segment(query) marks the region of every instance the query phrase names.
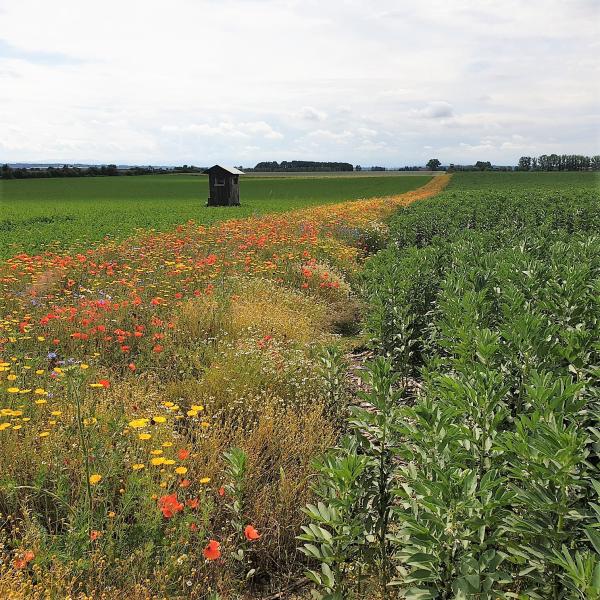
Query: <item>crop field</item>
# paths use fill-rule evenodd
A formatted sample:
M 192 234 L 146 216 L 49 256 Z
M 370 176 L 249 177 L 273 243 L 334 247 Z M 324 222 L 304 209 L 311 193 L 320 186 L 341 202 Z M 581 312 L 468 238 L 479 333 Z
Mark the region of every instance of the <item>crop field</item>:
M 252 176 L 241 179 L 241 207 L 205 207 L 208 194 L 208 178 L 204 176 L 169 175 L 15 180 L 0 180 L 0 259 L 22 252 L 35 253 L 52 245 L 55 249 L 86 248 L 108 236 L 113 239 L 123 239 L 139 228 L 164 230 L 190 220 L 206 225 L 227 219 L 248 217 L 345 200 L 397 194 L 422 186 L 428 179 L 428 175 L 354 177 L 344 176 L 313 177 L 309 176 L 281 177 Z
M 75 252 L 7 255 L 0 271 L 0 598 L 188 599 L 283 598 L 436 600 L 441 599 L 590 600 L 600 598 L 600 195 L 597 176 L 586 173 L 459 173 L 432 177 L 370 177 L 360 178 L 248 178 L 241 183 L 243 211 L 225 211 L 212 222 L 192 214 L 198 177 L 149 177 L 57 182 L 57 196 L 41 198 L 20 182 L 9 192 L 43 216 L 43 202 L 58 202 L 70 184 L 75 224 L 48 228 L 38 247 L 56 239 Z M 26 248 L 30 210 L 13 208 L 11 241 Z M 149 218 L 145 206 L 153 206 L 152 231 L 132 233 Z M 111 186 L 139 186 L 139 197 L 123 189 L 110 200 Z M 182 189 L 167 196 L 168 181 L 182 182 Z M 90 183 L 96 196 L 81 196 Z

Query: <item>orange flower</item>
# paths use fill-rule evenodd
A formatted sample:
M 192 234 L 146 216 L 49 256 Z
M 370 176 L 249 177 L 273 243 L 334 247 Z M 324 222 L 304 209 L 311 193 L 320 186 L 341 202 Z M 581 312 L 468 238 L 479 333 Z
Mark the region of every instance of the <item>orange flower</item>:
M 186 501 L 186 505 L 190 508 L 192 509 L 196 509 L 199 505 L 199 499 L 197 498 L 193 498 L 195 499 L 190 499 Z
M 98 382 L 101 386 L 105 388 L 105 389 L 110 387 L 110 384 L 109 380 L 105 379 L 100 379 Z
M 183 488 L 187 488 L 189 487 L 191 483 L 189 479 L 184 479 L 180 482 L 179 487 Z
M 101 537 L 102 537 L 102 532 L 97 530 L 93 530 L 91 531 L 90 532 L 90 539 L 91 541 L 95 541 Z
M 223 486 L 222 486 L 218 489 L 218 493 L 221 497 L 225 495 L 225 490 Z
M 129 363 L 128 367 L 130 371 L 134 372 L 136 369 L 136 365 L 133 363 Z
M 184 460 L 190 457 L 190 451 L 186 449 L 183 448 L 179 450 L 177 455 L 179 459 L 180 460 Z
M 31 562 L 35 557 L 34 551 L 29 550 L 24 553 L 20 555 L 13 560 L 13 567 L 18 570 L 25 568 L 29 564 L 27 563 Z
M 259 533 L 252 525 L 249 524 L 245 527 L 244 532 L 244 536 L 245 536 L 247 540 L 252 541 L 259 539 L 261 537 Z
M 210 539 L 208 545 L 204 548 L 203 553 L 204 557 L 208 560 L 212 561 L 217 559 L 221 557 L 220 547 L 220 543 L 216 540 Z
M 158 505 L 165 518 L 169 518 L 173 517 L 176 513 L 182 511 L 184 507 L 184 505 L 178 501 L 177 496 L 174 492 L 173 494 L 163 496 L 158 499 Z

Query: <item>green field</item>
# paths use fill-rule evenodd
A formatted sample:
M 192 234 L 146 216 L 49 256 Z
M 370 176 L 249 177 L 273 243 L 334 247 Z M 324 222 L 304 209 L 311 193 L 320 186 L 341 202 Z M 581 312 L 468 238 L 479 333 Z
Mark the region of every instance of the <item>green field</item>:
M 100 241 L 106 236 L 122 239 L 141 227 L 163 230 L 192 219 L 199 223 L 208 224 L 224 219 L 244 217 L 346 200 L 403 193 L 425 184 L 430 176 L 409 175 L 357 177 L 262 177 L 254 176 L 243 179 L 240 186 L 242 206 L 233 208 L 209 208 L 205 206 L 208 193 L 207 178 L 198 176 L 156 175 L 152 176 L 21 180 L 0 181 L 0 257 L 7 257 L 21 251 L 37 252 L 51 245 L 55 248 L 76 248 Z
M 558 190 L 579 189 L 600 190 L 600 173 L 595 172 L 461 172 L 454 174 L 447 189 L 466 191 L 481 189 L 503 191 L 509 188 L 532 190 Z

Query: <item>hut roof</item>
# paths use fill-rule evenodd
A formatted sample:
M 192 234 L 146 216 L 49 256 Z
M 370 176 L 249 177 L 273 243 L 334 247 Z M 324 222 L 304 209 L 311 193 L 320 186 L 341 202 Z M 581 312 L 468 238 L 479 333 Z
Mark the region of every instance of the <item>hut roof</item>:
M 204 173 L 209 173 L 216 169 L 220 169 L 229 172 L 230 174 L 237 175 L 245 174 L 244 172 L 234 167 L 229 167 L 217 164 L 209 168 L 204 171 Z

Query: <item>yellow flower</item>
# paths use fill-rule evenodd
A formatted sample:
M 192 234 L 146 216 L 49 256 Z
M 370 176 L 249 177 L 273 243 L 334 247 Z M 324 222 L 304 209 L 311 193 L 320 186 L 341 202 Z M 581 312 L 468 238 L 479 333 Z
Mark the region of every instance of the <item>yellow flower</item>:
M 211 479 L 208 477 L 204 477 L 200 479 L 200 483 L 202 484 L 206 484 L 210 482 Z
M 167 465 L 171 465 L 175 464 L 175 460 L 171 459 L 163 459 L 163 464 Z
M 16 380 L 17 379 L 17 375 L 15 374 L 10 374 L 7 376 L 7 380 L 12 381 Z
M 50 433 L 49 431 L 44 431 L 39 434 L 40 439 L 41 438 L 47 437 L 51 434 Z
M 191 407 L 192 410 L 197 411 L 202 411 L 204 410 L 204 406 L 202 405 L 196 405 L 194 403 Z
M 132 469 L 136 471 L 141 470 L 145 468 L 145 465 L 140 463 L 137 463 L 132 465 Z
M 35 371 L 35 374 L 38 375 L 43 375 L 45 371 L 41 369 L 39 369 Z
M 174 446 L 173 445 L 173 443 L 167 441 L 162 444 L 162 446 L 166 448 Z
M 165 463 L 165 458 L 163 457 L 156 457 L 151 459 L 151 464 L 155 466 L 159 466 Z
M 20 430 L 22 427 L 22 425 L 14 425 L 13 428 L 13 430 Z
M 36 401 L 35 399 L 35 404 L 40 405 L 46 404 L 47 402 L 47 400 L 45 399 L 37 399 Z
M 99 483 L 102 479 L 102 475 L 98 474 L 92 474 L 89 478 L 89 482 L 91 485 L 95 485 Z
M 48 393 L 47 391 L 42 388 L 36 388 L 34 392 L 34 394 L 39 395 L 47 395 Z
M 156 423 L 164 423 L 166 422 L 166 418 L 163 416 L 155 416 L 151 419 Z
M 6 422 L 2 422 L 4 423 L 0 423 L 0 431 L 4 431 L 4 430 L 9 428 L 10 426 L 11 428 L 11 424 Z
M 84 370 L 88 369 L 89 367 L 89 365 L 82 363 L 81 365 L 80 363 L 80 368 Z
M 198 411 L 194 410 L 188 410 L 186 414 L 190 417 L 194 417 L 198 415 Z
M 159 449 L 154 449 L 150 451 L 151 456 L 152 455 L 159 455 L 163 454 L 163 450 Z
M 61 416 L 62 415 L 62 411 L 58 410 L 55 410 L 50 413 L 50 414 L 55 417 Z
M 97 423 L 97 419 L 95 417 L 91 417 L 83 420 L 83 424 L 86 426 L 92 425 Z
M 19 393 L 20 389 L 17 387 L 10 387 L 5 390 L 9 393 Z
M 138 436 L 140 440 L 148 440 L 152 438 L 151 434 L 147 433 L 142 433 Z
M 129 422 L 128 425 L 133 428 L 135 429 L 142 428 L 148 425 L 148 419 L 144 418 L 139 418 L 141 419 L 136 419 Z
M 188 470 L 187 467 L 182 466 L 175 468 L 175 473 L 179 475 L 183 475 L 187 473 Z

